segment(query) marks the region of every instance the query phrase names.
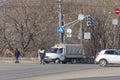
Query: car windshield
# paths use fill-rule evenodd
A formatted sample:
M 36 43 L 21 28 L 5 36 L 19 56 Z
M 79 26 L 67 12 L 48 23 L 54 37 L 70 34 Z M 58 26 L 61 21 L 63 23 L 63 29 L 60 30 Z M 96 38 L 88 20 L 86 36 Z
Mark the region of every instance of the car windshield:
M 51 48 L 46 52 L 51 53 L 62 53 L 62 48 Z

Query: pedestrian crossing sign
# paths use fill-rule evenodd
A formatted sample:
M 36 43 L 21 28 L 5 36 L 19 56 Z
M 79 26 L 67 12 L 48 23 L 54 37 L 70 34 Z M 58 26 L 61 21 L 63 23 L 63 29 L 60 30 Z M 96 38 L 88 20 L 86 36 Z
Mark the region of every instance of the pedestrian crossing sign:
M 64 33 L 64 26 L 58 26 L 57 31 L 61 33 Z

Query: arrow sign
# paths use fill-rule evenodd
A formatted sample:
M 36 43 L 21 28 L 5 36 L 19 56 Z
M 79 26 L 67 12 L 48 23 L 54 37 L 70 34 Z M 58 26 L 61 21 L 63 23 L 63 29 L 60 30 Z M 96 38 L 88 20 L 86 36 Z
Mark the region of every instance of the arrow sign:
M 68 28 L 70 29 L 67 29 L 67 33 L 71 34 L 72 33 L 72 29 Z

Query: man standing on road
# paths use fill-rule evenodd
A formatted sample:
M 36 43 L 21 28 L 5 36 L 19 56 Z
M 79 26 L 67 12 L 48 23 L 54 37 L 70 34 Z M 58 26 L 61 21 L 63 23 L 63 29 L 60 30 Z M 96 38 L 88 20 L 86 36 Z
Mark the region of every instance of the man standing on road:
M 14 55 L 16 59 L 15 63 L 19 63 L 19 62 L 20 50 L 19 52 L 18 48 L 16 48 L 14 54 Z
M 40 49 L 39 49 L 38 53 L 39 51 L 40 60 L 40 64 L 44 64 L 45 53 L 46 53 L 45 49 L 43 47 Z

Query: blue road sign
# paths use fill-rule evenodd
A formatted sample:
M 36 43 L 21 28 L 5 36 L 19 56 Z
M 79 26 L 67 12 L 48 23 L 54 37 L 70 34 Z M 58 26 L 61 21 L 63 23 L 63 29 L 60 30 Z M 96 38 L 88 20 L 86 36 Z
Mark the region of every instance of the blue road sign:
M 64 26 L 58 26 L 57 31 L 61 33 L 64 33 Z

